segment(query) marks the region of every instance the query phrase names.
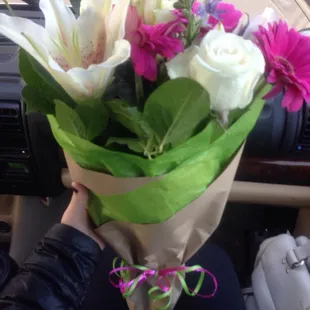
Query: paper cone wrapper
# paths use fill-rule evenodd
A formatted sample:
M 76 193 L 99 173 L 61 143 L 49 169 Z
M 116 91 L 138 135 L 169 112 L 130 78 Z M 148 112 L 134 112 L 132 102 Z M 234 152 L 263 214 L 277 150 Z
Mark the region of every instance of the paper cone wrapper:
M 139 224 L 116 221 L 110 221 L 97 228 L 96 232 L 111 246 L 120 257 L 130 265 L 137 264 L 155 270 L 185 265 L 187 261 L 191 258 L 208 239 L 218 226 L 222 216 L 242 153 L 242 148 L 223 172 L 206 190 L 199 198 L 193 201 L 166 221 L 156 224 Z M 91 190 L 98 194 L 106 193 L 106 189 L 99 190 L 98 184 L 108 185 L 112 194 L 129 191 L 136 186 L 141 186 L 141 178 L 132 178 L 128 179 L 122 178 L 116 178 L 105 174 L 82 169 L 67 157 L 68 165 L 72 179 L 85 185 Z M 149 300 L 148 291 L 154 283 L 149 282 L 138 287 L 128 301 L 128 305 L 131 310 L 152 310 L 164 305 L 154 304 Z M 174 307 L 182 291 L 180 283 L 175 282 L 170 310 Z M 145 182 L 151 182 L 150 178 L 146 178 Z

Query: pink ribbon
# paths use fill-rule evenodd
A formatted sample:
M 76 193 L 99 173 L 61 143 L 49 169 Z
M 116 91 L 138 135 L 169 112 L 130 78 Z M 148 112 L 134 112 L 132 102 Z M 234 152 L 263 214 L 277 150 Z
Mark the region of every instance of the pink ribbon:
M 182 266 L 157 270 L 153 270 L 142 266 L 136 265 L 128 266 L 122 260 L 121 267 L 115 268 L 116 258 L 113 263 L 113 269 L 109 274 L 109 281 L 115 288 L 119 288 L 123 296 L 126 298 L 132 295 L 135 289 L 143 284 L 150 278 L 155 278 L 155 286 L 149 290 L 149 296 L 154 301 L 161 299 L 168 298 L 167 306 L 159 309 L 167 309 L 170 303 L 170 297 L 172 290 L 172 283 L 177 279 L 179 280 L 186 294 L 192 296 L 198 296 L 202 298 L 211 298 L 217 293 L 218 285 L 216 278 L 212 273 L 198 265 L 190 267 Z M 212 294 L 198 294 L 201 288 L 204 280 L 205 275 L 210 276 L 213 282 L 214 288 Z M 185 279 L 185 274 L 192 272 L 199 272 L 200 276 L 194 289 L 188 288 Z M 111 277 L 112 275 L 116 275 L 120 278 L 116 284 Z M 157 296 L 153 298 L 152 294 L 157 291 Z M 137 277 L 131 279 L 134 273 Z

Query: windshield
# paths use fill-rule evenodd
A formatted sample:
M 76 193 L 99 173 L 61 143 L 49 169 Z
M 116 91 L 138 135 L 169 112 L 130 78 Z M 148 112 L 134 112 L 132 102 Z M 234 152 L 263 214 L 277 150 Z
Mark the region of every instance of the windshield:
M 26 0 L 25 2 L 21 0 L 8 0 L 8 3 L 11 4 L 23 4 L 27 5 L 26 1 L 27 2 L 32 3 L 39 3 L 39 0 L 28 0 L 28 1 Z M 63 0 L 67 3 L 70 4 L 70 0 Z M 0 3 L 4 4 L 4 1 L 2 0 L 0 0 Z
M 250 0 L 221 0 L 224 2 L 230 3 L 240 8 L 245 12 L 252 18 L 258 14 L 258 12 L 263 12 L 266 7 L 272 7 L 278 14 L 280 18 L 286 20 L 290 26 L 300 30 L 310 28 L 310 0 L 262 0 L 258 1 Z M 7 0 L 9 4 L 22 4 L 26 5 L 30 4 L 32 8 L 30 9 L 38 10 L 38 4 L 40 0 Z M 70 6 L 70 0 L 63 0 Z M 5 2 L 2 0 L 0 0 L 0 4 Z
M 13 4 L 25 4 L 23 1 L 19 0 L 8 0 L 8 3 Z M 0 3 L 4 3 L 4 1 L 0 0 Z

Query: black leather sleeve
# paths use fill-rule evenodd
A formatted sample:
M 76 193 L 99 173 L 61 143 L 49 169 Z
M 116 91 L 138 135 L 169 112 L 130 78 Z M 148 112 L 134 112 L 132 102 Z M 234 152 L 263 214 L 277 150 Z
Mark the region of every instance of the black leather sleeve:
M 0 295 L 0 309 L 11 310 L 57 310 L 75 310 L 80 309 L 88 288 L 93 273 L 95 268 L 100 250 L 99 246 L 89 237 L 71 227 L 61 224 L 57 224 L 50 230 L 36 248 L 33 253 L 24 264 L 16 277 L 11 280 Z

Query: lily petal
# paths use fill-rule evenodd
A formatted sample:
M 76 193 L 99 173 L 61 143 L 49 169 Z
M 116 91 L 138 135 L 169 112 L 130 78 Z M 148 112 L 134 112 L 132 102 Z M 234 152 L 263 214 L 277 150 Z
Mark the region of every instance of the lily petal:
M 95 7 L 100 8 L 101 14 L 105 16 L 109 14 L 110 13 L 112 8 L 113 2 L 112 0 L 82 0 L 80 4 L 80 14 L 82 14 L 84 10 L 85 10 L 90 7 Z
M 130 55 L 130 45 L 128 41 L 124 40 L 115 42 L 115 47 L 113 51 L 113 56 L 99 64 L 92 64 L 87 69 L 81 68 L 72 68 L 66 72 L 62 72 L 55 70 L 53 74 L 61 85 L 63 85 L 67 92 L 78 101 L 82 101 L 89 97 L 98 98 L 102 96 L 109 81 L 112 77 L 116 66 L 126 61 Z
M 150 25 L 154 24 L 155 20 L 154 11 L 157 7 L 157 1 L 153 0 L 144 0 L 144 11 L 143 9 L 144 17 L 144 23 L 146 24 L 150 24 Z
M 245 31 L 243 35 L 244 38 L 247 39 L 255 40 L 255 38 L 253 34 L 258 31 L 260 26 L 261 27 L 268 28 L 268 24 L 272 24 L 275 21 L 279 20 L 279 17 L 277 13 L 272 8 L 266 7 L 262 15 L 258 15 L 252 20 L 251 20 Z
M 80 55 L 81 67 L 87 68 L 91 64 L 97 64 L 102 62 L 104 58 L 105 43 L 107 34 L 106 33 L 106 29 L 103 25 L 105 18 L 100 11 L 100 6 L 88 6 L 82 13 L 77 21 L 77 26 L 78 48 Z M 102 4 L 106 1 L 101 0 L 97 2 L 98 5 L 100 1 Z
M 64 46 L 69 47 L 69 45 L 72 40 L 72 31 L 75 25 L 76 19 L 73 13 L 63 0 L 40 0 L 40 7 L 45 17 L 45 28 L 49 36 L 60 42 L 64 43 Z
M 0 33 L 6 36 L 22 47 L 38 61 L 54 78 L 65 90 L 70 96 L 78 102 L 91 97 L 99 98 L 107 87 L 114 73 L 116 67 L 130 58 L 130 45 L 128 41 L 122 40 L 125 32 L 124 27 L 129 0 L 119 0 L 112 9 L 112 0 L 90 0 L 85 3 L 86 7 L 78 21 L 62 0 L 41 0 L 40 5 L 46 17 L 46 29 L 24 18 L 12 17 L 5 14 L 0 14 Z
M 105 50 L 105 59 L 106 59 L 111 55 L 112 51 L 114 48 L 114 42 L 115 42 L 124 38 L 125 34 L 125 25 L 128 7 L 130 2 L 130 0 L 117 0 L 119 1 L 115 4 L 109 17 L 108 22 L 106 26 L 107 32 L 107 36 Z
M 23 18 L 17 17 L 12 17 L 2 13 L 0 13 L 0 33 L 5 36 L 9 38 L 24 49 L 38 61 L 43 67 L 48 68 L 47 64 L 49 56 L 48 51 L 46 45 L 50 40 L 45 29 L 41 26 L 29 20 Z
M 166 23 L 173 21 L 177 19 L 177 16 L 174 14 L 173 14 L 171 10 L 167 9 L 156 9 L 155 11 L 154 9 L 155 20 L 155 24 Z
M 244 32 L 246 28 L 249 24 L 250 19 L 248 14 L 247 13 L 243 13 L 243 14 L 239 21 L 237 26 L 233 31 L 232 33 L 239 35 L 243 33 Z

